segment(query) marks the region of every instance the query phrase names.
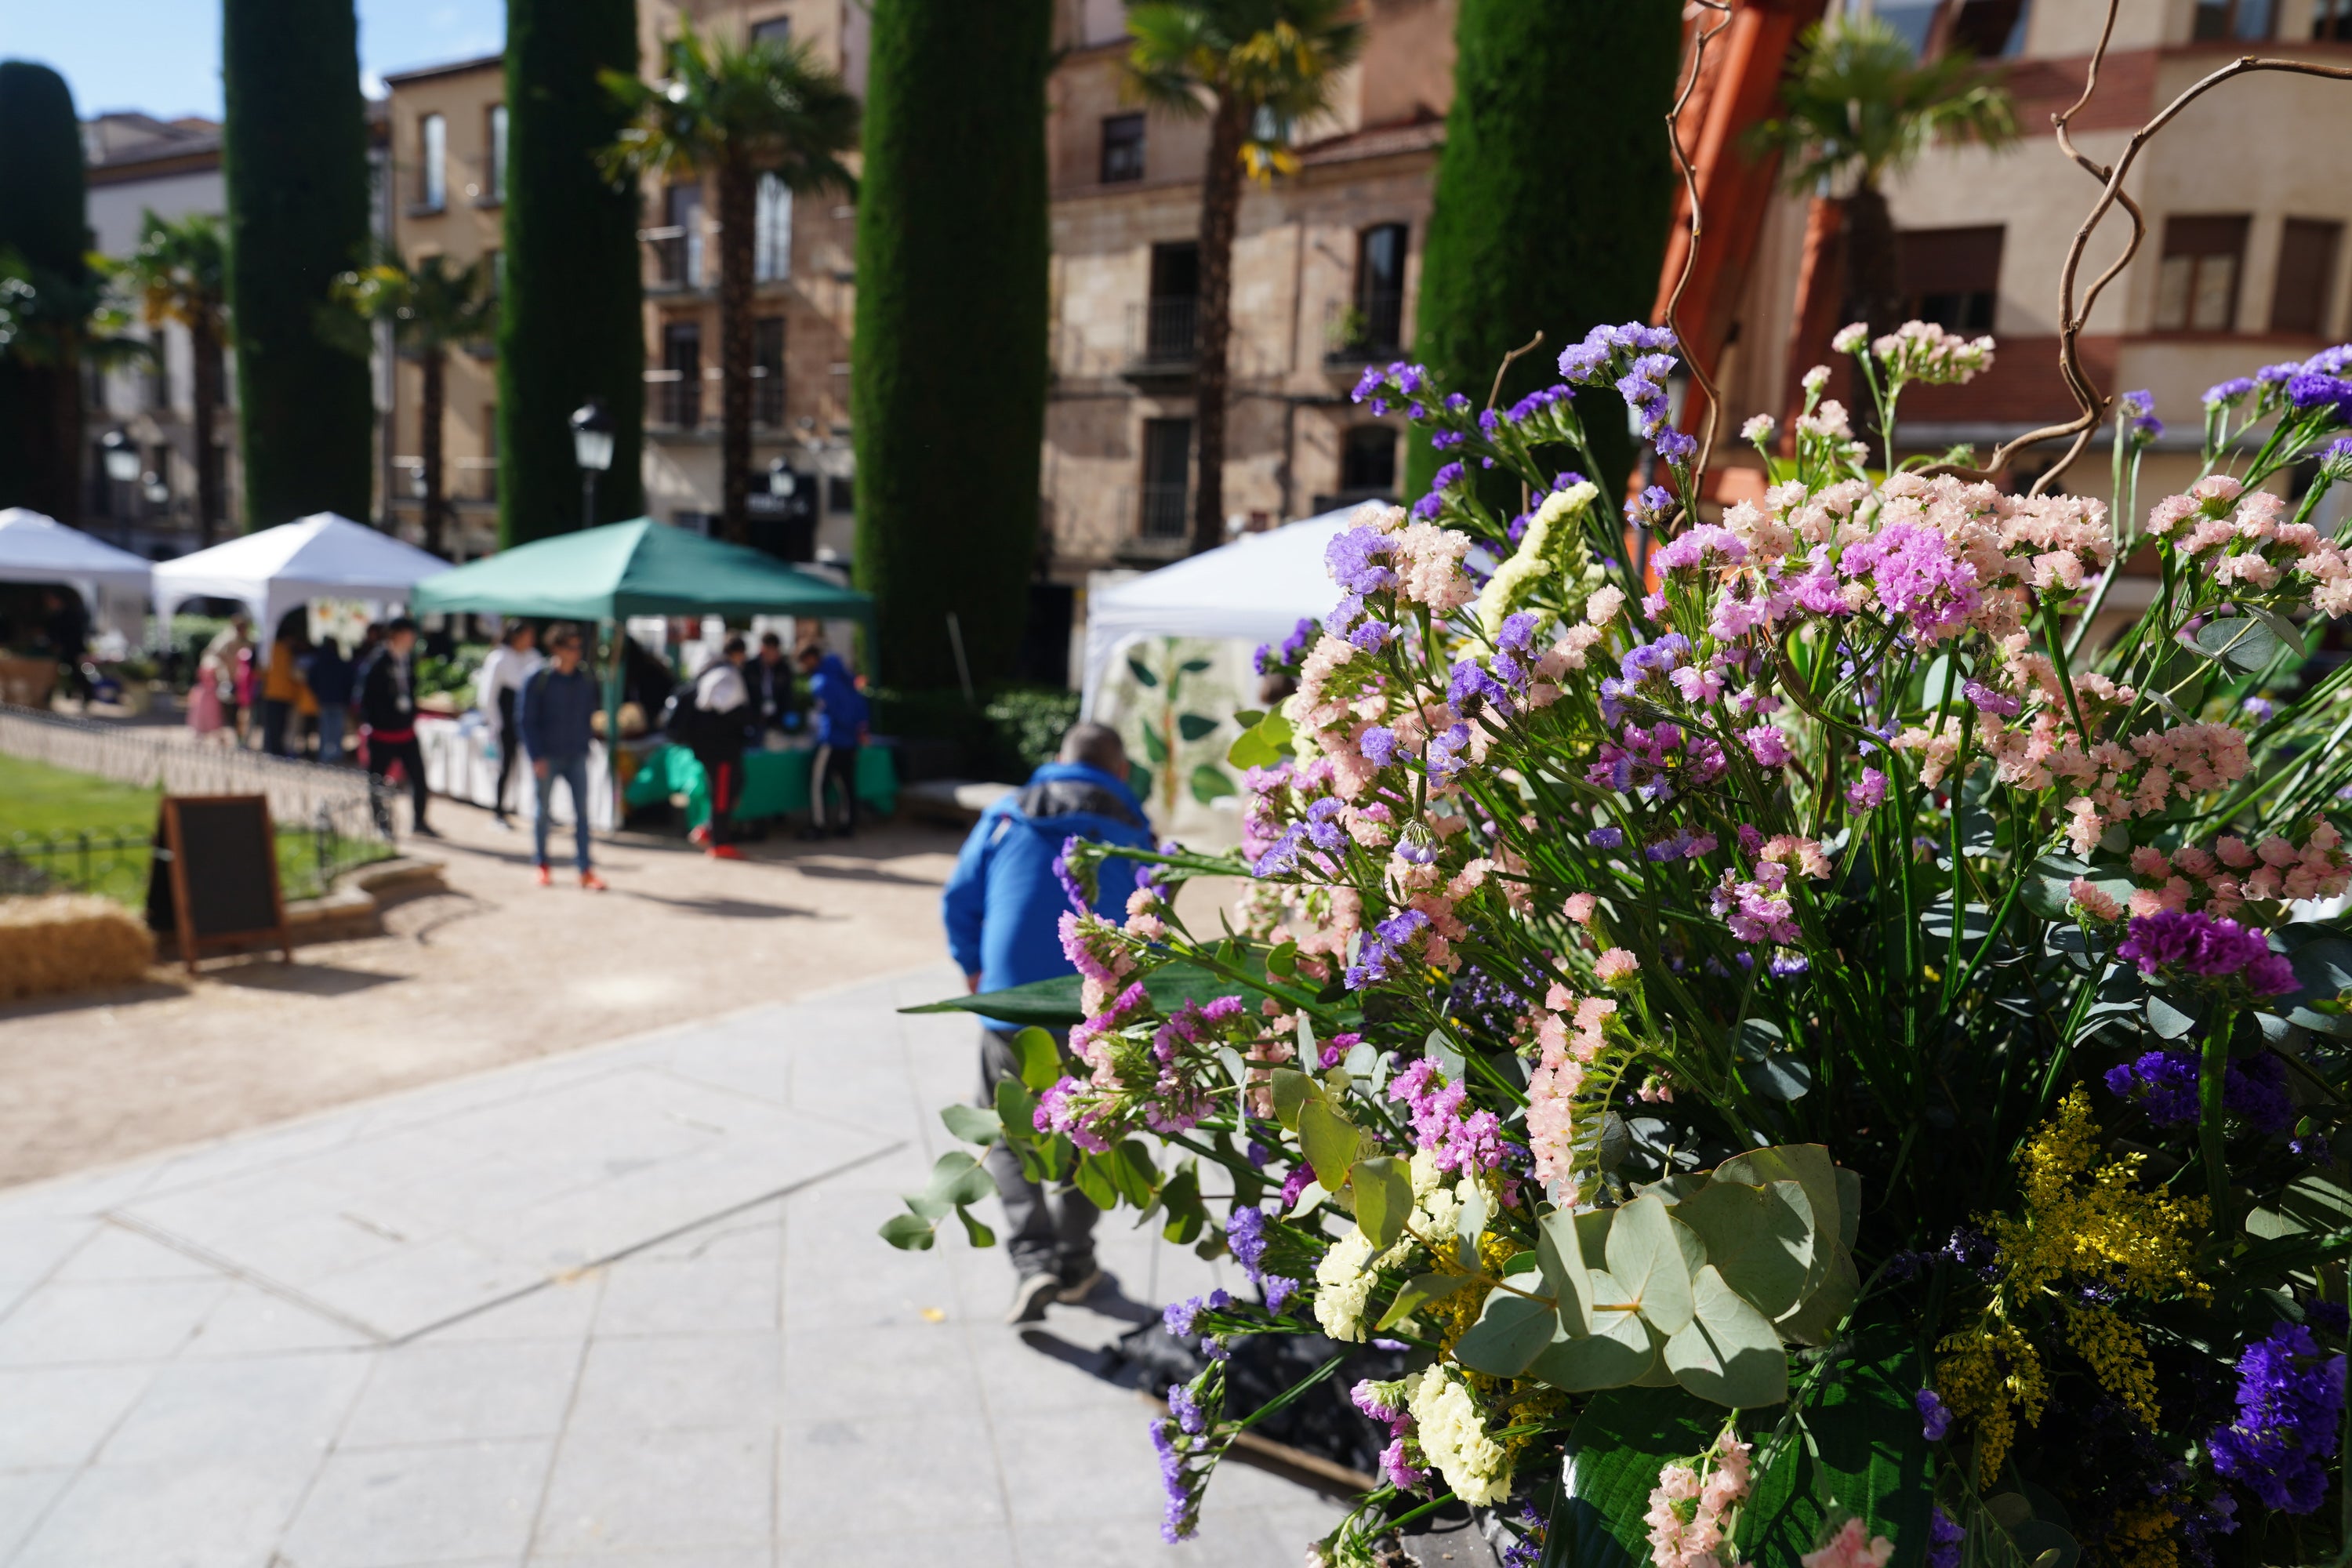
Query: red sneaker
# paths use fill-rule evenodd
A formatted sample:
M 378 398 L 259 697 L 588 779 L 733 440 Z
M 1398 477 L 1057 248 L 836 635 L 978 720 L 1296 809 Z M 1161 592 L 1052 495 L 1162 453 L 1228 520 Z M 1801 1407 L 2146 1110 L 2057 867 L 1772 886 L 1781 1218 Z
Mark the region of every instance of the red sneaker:
M 710 843 L 711 836 L 709 826 L 706 823 L 696 826 L 690 830 L 688 836 L 690 842 L 698 846 L 707 846 Z
M 535 867 L 534 877 L 535 884 L 541 887 L 548 887 L 551 885 L 551 873 L 549 866 L 542 864 Z
M 730 844 L 719 844 L 710 846 L 708 852 L 710 858 L 728 860 L 742 860 L 746 858 L 740 849 Z
M 607 889 L 607 884 L 593 868 L 580 872 L 580 886 L 583 890 L 595 891 L 603 891 Z

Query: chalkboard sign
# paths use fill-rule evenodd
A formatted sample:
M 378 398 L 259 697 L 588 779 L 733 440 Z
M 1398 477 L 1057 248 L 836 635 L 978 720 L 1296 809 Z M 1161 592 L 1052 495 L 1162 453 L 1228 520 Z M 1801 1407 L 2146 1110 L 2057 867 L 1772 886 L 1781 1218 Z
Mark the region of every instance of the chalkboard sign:
M 170 796 L 162 801 L 149 896 L 150 924 L 176 933 L 182 957 L 192 973 L 205 946 L 244 945 L 257 938 L 273 938 L 289 963 L 292 956 L 278 870 L 273 827 L 266 796 Z

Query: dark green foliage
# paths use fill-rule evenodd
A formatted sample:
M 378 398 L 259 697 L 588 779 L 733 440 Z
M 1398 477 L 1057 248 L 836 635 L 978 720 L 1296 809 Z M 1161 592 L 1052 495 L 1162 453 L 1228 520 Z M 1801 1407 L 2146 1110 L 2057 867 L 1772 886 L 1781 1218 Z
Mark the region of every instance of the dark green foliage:
M 1415 352 L 1447 390 L 1463 392 L 1482 407 L 1502 358 L 1541 330 L 1543 344 L 1514 363 L 1503 384 L 1501 406 L 1557 380 L 1556 355 L 1596 324 L 1647 319 L 1656 295 L 1672 204 L 1673 167 L 1663 118 L 1670 105 L 1680 50 L 1681 8 L 1670 0 L 1461 0 L 1455 83 L 1423 256 Z M 1605 392 L 1582 394 L 1577 402 L 1596 454 L 1612 471 L 1594 477 L 1608 496 L 1620 493 L 1630 456 L 1622 400 Z M 1424 489 L 1441 458 L 1418 440 L 1408 446 L 1407 488 Z
M 358 82 L 357 29 L 351 0 L 223 0 L 223 73 L 226 108 L 223 158 L 228 205 L 229 297 L 235 342 L 247 529 L 257 531 L 321 510 L 365 520 L 372 513 L 374 412 L 368 365 L 327 342 L 318 328 L 335 277 L 362 262 L 370 236 L 371 185 L 363 102 Z
M 1065 732 L 1076 721 L 1079 694 L 1061 688 L 1008 684 L 982 696 L 978 709 L 966 701 L 960 689 L 907 691 L 878 688 L 869 694 L 874 707 L 872 725 L 875 732 L 950 743 L 956 750 L 955 771 L 961 774 L 1009 783 L 1024 782 L 1035 767 L 1055 758 Z
M 84 253 L 88 246 L 82 151 L 73 100 L 65 79 L 46 66 L 17 60 L 0 61 L 0 262 L 18 270 L 45 293 L 72 291 L 85 283 Z M 80 422 L 75 367 L 71 363 L 38 363 L 21 352 L 0 351 L 0 506 L 23 505 L 70 522 L 79 516 Z
M 624 521 L 643 513 L 641 463 L 644 353 L 638 195 L 634 183 L 602 175 L 594 159 L 622 131 L 626 115 L 600 83 L 598 72 L 638 68 L 635 0 L 509 0 L 506 57 L 509 162 L 504 222 L 506 268 L 499 344 L 498 437 L 501 542 L 509 545 L 582 527 L 582 484 L 567 418 L 592 396 L 602 400 L 616 428 L 613 466 L 597 482 L 595 522 Z
M 851 394 L 858 468 L 856 563 L 859 584 L 877 598 L 877 665 L 883 679 L 905 687 L 948 687 L 959 679 L 946 616 L 957 613 L 972 679 L 984 686 L 1010 671 L 1020 644 L 1035 535 L 1046 368 L 1047 238 L 1045 89 L 1052 15 L 1046 0 L 1003 0 L 992 5 L 947 5 L 929 0 L 876 0 L 857 239 L 857 291 Z

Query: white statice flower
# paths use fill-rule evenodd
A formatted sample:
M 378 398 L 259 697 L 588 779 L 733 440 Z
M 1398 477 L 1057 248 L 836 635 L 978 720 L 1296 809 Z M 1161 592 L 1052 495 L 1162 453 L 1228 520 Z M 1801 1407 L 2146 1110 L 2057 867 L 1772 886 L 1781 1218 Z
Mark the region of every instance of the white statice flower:
M 1829 366 L 1817 364 L 1807 371 L 1801 379 L 1801 386 L 1808 396 L 1818 396 L 1830 380 L 1831 371 Z
M 1962 384 L 1993 364 L 1995 342 L 1990 335 L 1966 340 L 1937 324 L 1914 320 L 1872 342 L 1872 353 L 1885 365 L 1893 381 L 1941 384 Z
M 1581 539 L 1581 518 L 1599 494 L 1598 487 L 1588 481 L 1549 494 L 1532 514 L 1512 556 L 1501 564 L 1478 594 L 1477 611 L 1482 628 L 1490 639 L 1497 636 L 1506 618 L 1521 605 L 1530 592 L 1551 577 L 1565 579 L 1570 550 Z
M 1850 438 L 1853 435 L 1848 421 L 1847 410 L 1839 400 L 1830 399 L 1822 402 L 1814 413 L 1802 416 L 1797 420 L 1797 428 L 1802 433 L 1840 440 Z
M 1852 353 L 1860 349 L 1869 339 L 1867 324 L 1864 322 L 1853 322 L 1840 330 L 1832 342 L 1832 350 L 1842 353 Z
M 1509 1454 L 1486 1435 L 1482 1418 L 1466 1387 L 1441 1364 L 1432 1364 L 1410 1388 L 1407 1402 L 1423 1451 L 1460 1500 L 1475 1507 L 1503 1501 L 1509 1495 L 1513 1467 Z
M 1752 416 L 1744 423 L 1740 432 L 1742 439 L 1754 444 L 1762 444 L 1771 440 L 1777 429 L 1775 419 L 1768 414 L 1759 414 Z
M 1313 1305 L 1319 1327 L 1333 1340 L 1360 1343 L 1366 1339 L 1364 1316 L 1370 1292 L 1375 1281 L 1375 1274 L 1368 1266 L 1371 1258 L 1370 1240 L 1353 1225 L 1333 1244 L 1316 1266 L 1315 1276 L 1318 1290 Z

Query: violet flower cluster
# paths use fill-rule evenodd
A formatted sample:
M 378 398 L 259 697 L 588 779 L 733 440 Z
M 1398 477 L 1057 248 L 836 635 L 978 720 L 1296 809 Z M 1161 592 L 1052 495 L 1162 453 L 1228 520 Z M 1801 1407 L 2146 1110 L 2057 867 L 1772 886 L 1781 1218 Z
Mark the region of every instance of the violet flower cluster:
M 2229 920 L 2193 910 L 2164 910 L 2131 919 L 2128 934 L 2116 947 L 2116 957 L 2136 963 L 2143 974 L 2151 978 L 2186 977 L 2203 982 L 2231 984 L 2257 998 L 2286 994 L 2300 986 L 2288 959 L 2271 951 L 2264 934 Z
M 2216 1472 L 2248 1489 L 2265 1506 L 2296 1515 L 2317 1510 L 2328 1488 L 2327 1461 L 2336 1457 L 2341 1436 L 2346 1392 L 2346 1356 L 2324 1352 L 2305 1326 L 2282 1323 L 2267 1337 L 2248 1345 L 2238 1359 L 2237 1419 L 2210 1435 L 2208 1442 Z

